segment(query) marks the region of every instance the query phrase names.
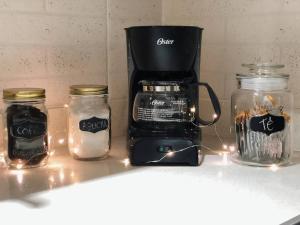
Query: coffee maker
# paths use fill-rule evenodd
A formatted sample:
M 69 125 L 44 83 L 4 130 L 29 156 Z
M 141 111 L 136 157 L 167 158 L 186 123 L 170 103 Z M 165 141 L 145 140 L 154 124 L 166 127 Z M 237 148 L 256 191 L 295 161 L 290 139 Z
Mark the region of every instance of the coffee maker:
M 220 104 L 217 97 L 211 87 L 206 83 L 199 83 L 200 73 L 200 56 L 202 28 L 189 26 L 137 26 L 126 28 L 127 48 L 129 93 L 128 134 L 128 148 L 130 161 L 132 165 L 183 165 L 198 166 L 198 151 L 201 145 L 201 127 L 213 124 L 218 120 L 221 114 Z M 215 114 L 211 121 L 202 120 L 199 116 L 200 105 L 199 104 L 199 85 L 204 86 L 207 90 L 211 99 Z

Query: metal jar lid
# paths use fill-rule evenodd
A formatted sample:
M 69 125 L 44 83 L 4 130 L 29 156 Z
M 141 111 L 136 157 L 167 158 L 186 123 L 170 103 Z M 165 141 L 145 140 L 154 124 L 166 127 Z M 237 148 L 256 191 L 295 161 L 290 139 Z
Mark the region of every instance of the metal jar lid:
M 8 100 L 28 100 L 41 99 L 45 98 L 45 89 L 39 88 L 9 88 L 3 90 L 3 99 Z
M 74 85 L 70 86 L 70 94 L 73 95 L 99 95 L 108 94 L 108 86 L 106 85 L 94 85 L 90 84 L 92 85 Z
M 140 81 L 141 84 L 143 88 L 144 93 L 145 92 L 180 92 L 180 83 L 176 81 L 150 81 L 142 80 L 144 81 Z

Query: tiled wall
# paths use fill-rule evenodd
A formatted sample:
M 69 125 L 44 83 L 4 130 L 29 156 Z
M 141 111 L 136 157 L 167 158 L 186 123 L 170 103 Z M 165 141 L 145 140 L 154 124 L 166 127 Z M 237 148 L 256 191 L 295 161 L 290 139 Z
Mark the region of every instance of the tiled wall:
M 55 142 L 66 137 L 66 115 L 63 105 L 68 102 L 68 86 L 72 84 L 85 83 L 100 83 L 109 85 L 110 99 L 113 114 L 112 127 L 114 136 L 124 135 L 127 127 L 127 95 L 128 91 L 126 58 L 125 27 L 136 25 L 155 25 L 159 24 L 182 25 L 195 25 L 204 27 L 201 66 L 201 80 L 209 82 L 215 89 L 221 100 L 223 111 L 222 119 L 218 124 L 218 129 L 221 135 L 228 136 L 230 123 L 230 96 L 235 87 L 235 74 L 241 70 L 240 64 L 245 63 L 265 61 L 285 64 L 287 72 L 291 74 L 291 87 L 296 97 L 295 106 L 296 144 L 300 144 L 300 95 L 300 62 L 300 2 L 295 0 L 179 0 L 27 0 L 0 0 L 0 94 L 3 88 L 10 87 L 39 86 L 47 89 L 47 104 L 50 110 L 50 131 Z M 202 115 L 211 115 L 210 106 L 205 93 L 201 93 Z M 215 133 L 212 129 L 204 128 L 204 132 L 210 134 Z
M 294 118 L 295 130 L 295 148 L 300 150 L 300 84 L 300 10 L 300 1 L 296 0 L 228 0 L 224 1 L 220 0 L 162 0 L 163 9 L 162 18 L 162 24 L 185 25 L 196 25 L 204 28 L 203 35 L 201 70 L 201 80 L 209 82 L 213 86 L 221 100 L 223 110 L 223 114 L 221 120 L 217 126 L 221 135 L 225 136 L 229 136 L 230 118 L 230 96 L 232 91 L 236 89 L 235 74 L 241 71 L 241 63 L 269 62 L 278 63 L 287 65 L 285 71 L 291 75 L 290 80 L 290 86 L 295 95 L 295 114 Z M 210 107 L 206 95 L 202 92 L 201 97 L 202 114 L 211 115 Z M 204 128 L 205 133 L 214 134 L 213 129 Z
M 110 92 L 112 112 L 112 129 L 114 136 L 126 135 L 127 129 L 127 107 L 128 85 L 126 49 L 126 37 L 124 28 L 136 25 L 154 25 L 161 24 L 161 0 L 152 0 L 148 1 L 134 0 L 108 0 L 108 83 Z
M 63 105 L 68 102 L 68 87 L 73 84 L 94 83 L 105 84 L 109 85 L 110 99 L 113 114 L 112 127 L 114 136 L 124 135 L 127 127 L 127 75 L 124 27 L 143 24 L 161 24 L 161 0 L 144 1 L 134 0 L 10 0 L 0 0 L 0 88 L 2 98 L 2 88 L 15 87 L 44 87 L 47 91 L 47 103 L 50 115 L 50 134 L 53 138 L 53 146 L 57 146 L 58 142 L 65 144 L 66 130 L 66 114 Z

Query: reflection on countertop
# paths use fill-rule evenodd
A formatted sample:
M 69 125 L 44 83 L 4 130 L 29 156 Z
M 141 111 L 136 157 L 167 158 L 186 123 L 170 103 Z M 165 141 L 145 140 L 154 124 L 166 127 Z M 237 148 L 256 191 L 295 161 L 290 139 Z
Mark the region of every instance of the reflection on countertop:
M 55 149 L 54 153 L 50 158 L 47 166 L 30 169 L 12 170 L 5 168 L 3 163 L 1 164 L 2 168 L 0 168 L 0 179 L 1 183 L 0 188 L 0 201 L 4 200 L 15 199 L 22 200 L 26 196 L 33 193 L 59 188 L 64 186 L 73 185 L 83 182 L 104 177 L 108 175 L 112 175 L 134 169 L 134 167 L 131 167 L 127 155 L 125 142 L 125 138 L 117 138 L 112 145 L 112 150 L 109 157 L 107 159 L 98 161 L 80 161 L 72 158 L 66 148 L 59 148 Z
M 110 157 L 101 161 L 80 161 L 72 159 L 65 148 L 57 149 L 46 167 L 23 170 L 10 170 L 6 168 L 0 168 L 0 197 L 1 219 L 12 217 L 1 212 L 11 210 L 19 215 L 27 215 L 26 208 L 48 209 L 43 211 L 55 214 L 62 212 L 66 209 L 71 210 L 74 215 L 78 213 L 87 218 L 97 221 L 99 210 L 105 210 L 106 214 L 101 214 L 101 219 L 109 224 L 119 224 L 126 219 L 130 221 L 133 211 L 137 212 L 135 216 L 142 220 L 147 216 L 149 220 L 147 224 L 156 224 L 156 219 L 148 217 L 151 210 L 155 209 L 156 216 L 166 224 L 192 224 L 199 219 L 198 213 L 201 212 L 201 221 L 211 221 L 203 224 L 241 224 L 242 219 L 244 224 L 279 224 L 299 214 L 300 210 L 300 181 L 299 177 L 300 165 L 300 152 L 295 153 L 292 165 L 285 167 L 279 167 L 275 166 L 267 168 L 244 166 L 232 163 L 229 158 L 230 149 L 224 150 L 221 143 L 214 137 L 204 137 L 203 145 L 213 149 L 213 151 L 204 151 L 200 167 L 176 167 L 172 166 L 140 167 L 131 167 L 127 155 L 125 137 L 120 137 L 113 140 Z M 165 217 L 166 207 L 169 213 L 177 210 L 180 206 L 180 214 L 172 217 Z M 77 222 L 77 216 L 68 218 L 68 223 Z M 17 217 L 14 221 L 22 223 L 23 217 Z M 54 224 L 54 217 L 48 217 L 49 223 Z M 82 206 L 88 207 L 88 210 L 82 210 Z M 140 224 L 140 220 L 137 221 L 131 224 Z M 194 207 L 183 207 L 192 204 Z M 225 141 L 229 146 L 231 142 Z M 197 203 L 196 207 L 191 203 Z M 215 216 L 216 211 L 219 216 Z M 178 216 L 183 220 L 178 220 Z

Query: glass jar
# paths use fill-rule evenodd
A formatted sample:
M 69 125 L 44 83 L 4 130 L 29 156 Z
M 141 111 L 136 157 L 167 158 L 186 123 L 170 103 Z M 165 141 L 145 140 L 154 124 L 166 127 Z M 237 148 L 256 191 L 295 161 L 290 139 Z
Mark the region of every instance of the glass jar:
M 242 66 L 247 67 L 250 71 L 246 74 L 237 74 L 238 88 L 233 94 L 231 100 L 232 116 L 232 120 L 234 124 L 235 130 L 237 148 L 232 152 L 231 157 L 233 161 L 249 165 L 261 166 L 282 165 L 288 163 L 292 152 L 291 150 L 293 97 L 291 93 L 288 89 L 288 83 L 289 75 L 280 73 L 278 70 L 284 67 L 283 65 L 275 65 L 264 63 L 266 64 L 243 64 Z
M 45 165 L 47 163 L 48 155 L 47 117 L 47 111 L 45 105 L 45 89 L 35 88 L 12 88 L 12 89 L 3 89 L 4 109 L 3 115 L 4 133 L 4 153 L 6 161 L 9 167 L 18 169 L 36 167 Z
M 110 149 L 111 139 L 111 131 L 110 126 L 111 122 L 111 111 L 107 101 L 108 92 L 107 90 L 107 86 L 99 85 L 74 85 L 70 87 L 70 95 L 68 127 L 68 145 L 70 154 L 76 159 L 85 160 L 89 160 L 102 159 L 107 157 Z

